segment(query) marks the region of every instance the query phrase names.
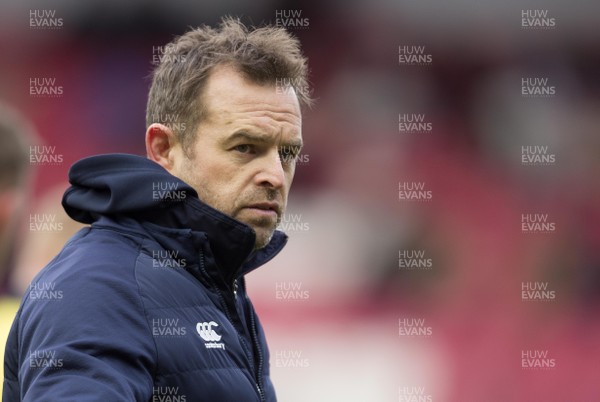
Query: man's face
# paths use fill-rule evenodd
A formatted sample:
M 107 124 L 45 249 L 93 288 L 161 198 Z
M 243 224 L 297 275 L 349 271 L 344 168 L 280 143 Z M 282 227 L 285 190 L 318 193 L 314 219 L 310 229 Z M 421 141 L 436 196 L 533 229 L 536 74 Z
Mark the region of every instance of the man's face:
M 293 90 L 277 91 L 275 85 L 260 85 L 250 82 L 234 69 L 229 67 L 219 67 L 212 72 L 202 95 L 207 109 L 205 117 L 196 129 L 195 141 L 188 152 L 189 158 L 180 150 L 176 154 L 174 167 L 171 173 L 185 181 L 197 191 L 201 200 L 216 209 L 252 227 L 256 233 L 256 249 L 267 245 L 286 207 L 288 194 L 295 171 L 295 160 L 290 154 L 298 154 L 302 146 L 301 125 L 301 114 L 298 100 Z

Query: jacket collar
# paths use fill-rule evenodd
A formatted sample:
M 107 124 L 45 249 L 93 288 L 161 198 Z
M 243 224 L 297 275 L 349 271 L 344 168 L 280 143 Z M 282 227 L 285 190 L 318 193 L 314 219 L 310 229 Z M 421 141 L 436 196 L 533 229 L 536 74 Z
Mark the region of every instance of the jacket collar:
M 69 180 L 72 185 L 65 193 L 62 204 L 71 218 L 84 223 L 111 220 L 124 223 L 131 220 L 143 223 L 158 242 L 167 248 L 179 250 L 195 260 L 201 246 L 207 240 L 216 263 L 225 279 L 238 278 L 270 260 L 281 251 L 287 241 L 287 236 L 282 232 L 276 230 L 270 243 L 262 249 L 254 251 L 255 233 L 251 227 L 224 214 L 201 201 L 193 188 L 152 161 L 135 155 L 112 154 L 89 157 L 76 162 L 69 171 Z M 165 197 L 165 191 L 170 192 L 171 197 Z M 165 190 L 157 195 L 161 188 Z
M 207 239 L 213 257 L 225 280 L 229 283 L 233 280 L 248 273 L 269 261 L 277 255 L 287 243 L 288 237 L 282 232 L 276 229 L 270 242 L 264 248 L 254 251 L 256 234 L 251 227 L 230 217 L 200 201 L 194 191 L 194 196 L 187 197 L 182 203 L 175 208 L 169 208 L 164 213 L 145 217 L 144 221 L 154 225 L 154 233 L 163 233 L 167 238 L 156 239 L 170 249 L 178 247 L 187 255 L 191 252 L 197 254 Z

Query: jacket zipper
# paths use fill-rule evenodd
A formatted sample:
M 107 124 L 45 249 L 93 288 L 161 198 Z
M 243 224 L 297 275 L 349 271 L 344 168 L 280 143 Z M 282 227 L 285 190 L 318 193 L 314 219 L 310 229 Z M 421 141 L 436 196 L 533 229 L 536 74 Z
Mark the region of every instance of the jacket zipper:
M 259 358 L 258 372 L 256 376 L 256 387 L 261 402 L 266 402 L 265 396 L 261 386 L 262 382 L 262 377 L 261 373 L 263 361 L 262 354 L 257 340 L 254 316 L 254 314 L 251 314 L 251 320 L 252 334 L 251 332 L 252 341 L 256 344 Z M 224 299 L 223 293 L 221 291 L 215 284 L 210 276 L 205 269 L 203 252 L 200 252 L 200 265 L 201 269 L 204 274 L 212 284 L 213 287 L 216 291 L 227 318 L 233 324 L 233 321 L 230 312 Z M 237 298 L 237 278 L 233 283 L 233 291 L 234 299 Z M 235 327 L 235 324 L 233 326 L 242 344 L 246 345 L 246 342 L 243 337 Z M 251 353 L 249 357 L 252 364 Z M 249 302 L 247 295 L 245 299 Z M 243 347 L 247 349 L 247 346 Z
M 263 389 L 263 385 L 262 381 L 263 375 L 262 376 L 263 366 L 264 360 L 258 337 L 256 326 L 255 315 L 254 310 L 255 309 L 251 308 L 250 320 L 251 324 L 251 336 L 255 344 L 258 356 L 257 388 L 260 395 L 261 401 L 266 401 Z M 246 299 L 249 304 L 250 302 L 246 293 Z
M 262 373 L 264 360 L 258 337 L 254 312 L 249 299 L 246 292 L 244 292 L 246 302 L 247 302 L 250 307 L 250 313 L 251 337 L 255 347 L 256 347 L 258 360 L 258 366 L 256 376 L 256 387 L 260 397 L 261 402 L 266 402 L 266 400 L 263 389 L 262 377 Z M 238 283 L 236 278 L 233 283 L 234 295 L 237 298 Z

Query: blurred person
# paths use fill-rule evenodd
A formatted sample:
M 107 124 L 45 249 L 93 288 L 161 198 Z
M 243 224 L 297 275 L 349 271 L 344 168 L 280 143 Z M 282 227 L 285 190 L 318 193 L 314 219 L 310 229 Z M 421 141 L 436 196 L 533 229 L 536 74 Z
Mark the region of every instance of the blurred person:
M 13 296 L 8 284 L 8 278 L 12 268 L 16 247 L 18 243 L 19 224 L 24 211 L 30 184 L 29 146 L 33 143 L 36 136 L 32 125 L 18 113 L 7 105 L 0 102 L 0 357 L 4 357 L 4 349 L 11 324 L 18 308 L 19 302 L 17 298 Z M 0 365 L 0 375 L 3 375 L 3 365 Z M 2 387 L 0 383 L 0 392 Z
M 11 273 L 9 281 L 9 287 L 15 294 L 22 295 L 26 292 L 29 285 L 35 276 L 62 248 L 72 235 L 85 225 L 69 218 L 61 205 L 61 200 L 67 184 L 61 183 L 49 189 L 35 202 L 30 216 L 48 217 L 52 224 L 29 222 L 29 229 L 22 241 L 22 245 L 18 249 L 14 268 Z
M 79 231 L 31 283 L 11 330 L 5 362 L 4 401 L 118 401 L 144 401 L 160 399 L 196 401 L 276 401 L 275 391 L 269 375 L 269 353 L 263 330 L 246 292 L 244 275 L 270 260 L 284 247 L 288 237 L 275 229 L 283 214 L 295 170 L 295 159 L 302 149 L 301 106 L 311 102 L 307 87 L 307 64 L 296 39 L 280 27 L 247 28 L 237 19 L 225 18 L 217 29 L 205 26 L 189 31 L 168 45 L 154 74 L 147 105 L 146 158 L 122 154 L 94 156 L 75 163 L 68 174 L 72 186 L 64 193 L 63 206 L 71 218 L 92 226 Z

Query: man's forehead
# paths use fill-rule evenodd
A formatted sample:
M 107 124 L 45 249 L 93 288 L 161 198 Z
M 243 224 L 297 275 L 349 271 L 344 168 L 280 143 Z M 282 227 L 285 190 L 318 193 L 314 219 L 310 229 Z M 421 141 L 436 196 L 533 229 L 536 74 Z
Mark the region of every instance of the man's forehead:
M 292 124 L 300 124 L 301 114 L 298 99 L 294 91 L 279 92 L 274 84 L 258 84 L 247 79 L 241 73 L 230 67 L 221 67 L 212 72 L 203 95 L 207 114 L 217 118 L 220 116 L 226 119 L 232 118 L 228 114 L 246 114 L 254 116 L 286 121 Z

